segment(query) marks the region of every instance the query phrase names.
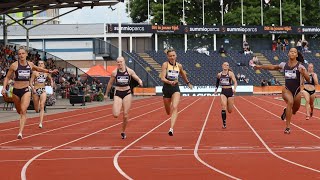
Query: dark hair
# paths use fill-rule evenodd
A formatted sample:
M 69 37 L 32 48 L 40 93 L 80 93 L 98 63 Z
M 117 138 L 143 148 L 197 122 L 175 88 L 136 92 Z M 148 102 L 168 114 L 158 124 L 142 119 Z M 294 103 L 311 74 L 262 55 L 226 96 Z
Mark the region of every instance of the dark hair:
M 164 51 L 166 52 L 165 53 L 167 54 L 171 52 L 176 52 L 175 49 L 168 49 Z
M 297 60 L 298 61 L 302 63 L 304 63 L 304 58 L 301 52 L 298 52 L 298 57 L 296 58 Z

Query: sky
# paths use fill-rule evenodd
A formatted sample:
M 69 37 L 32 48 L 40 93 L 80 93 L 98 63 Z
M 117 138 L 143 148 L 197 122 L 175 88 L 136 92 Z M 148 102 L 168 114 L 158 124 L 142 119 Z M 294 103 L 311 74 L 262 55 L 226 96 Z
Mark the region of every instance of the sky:
M 121 23 L 128 23 L 132 22 L 127 13 L 126 12 L 126 8 L 124 3 L 119 3 L 111 7 L 116 10 L 112 11 L 109 7 L 110 6 L 103 6 L 95 7 L 92 9 L 89 7 L 85 7 L 81 9 L 72 12 L 59 18 L 61 24 L 78 24 L 99 23 L 117 23 L 118 21 L 118 9 L 120 10 L 121 18 Z M 60 9 L 60 14 L 64 13 L 73 9 L 75 8 L 62 8 L 64 9 Z

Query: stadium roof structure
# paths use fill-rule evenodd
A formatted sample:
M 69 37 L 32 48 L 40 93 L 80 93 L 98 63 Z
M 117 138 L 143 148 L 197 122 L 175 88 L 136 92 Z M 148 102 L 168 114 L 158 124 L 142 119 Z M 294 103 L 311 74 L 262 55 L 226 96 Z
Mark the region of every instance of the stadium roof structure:
M 74 7 L 76 8 L 89 7 L 93 8 L 95 6 L 111 6 L 116 4 L 119 2 L 123 2 L 123 0 L 93 0 L 89 1 L 69 0 L 1 0 L 0 3 L 0 15 L 21 12 L 31 11 L 38 10 L 57 9 L 66 8 L 70 8 Z

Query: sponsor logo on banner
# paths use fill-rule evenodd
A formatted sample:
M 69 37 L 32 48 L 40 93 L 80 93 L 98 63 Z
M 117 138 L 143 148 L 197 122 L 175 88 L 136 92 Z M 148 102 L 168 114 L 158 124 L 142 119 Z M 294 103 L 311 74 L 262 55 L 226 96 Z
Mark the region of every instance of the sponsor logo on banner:
M 205 26 L 199 25 L 158 25 L 136 24 L 122 24 L 121 29 L 122 33 L 149 33 L 172 34 L 197 34 L 195 33 L 202 34 L 303 34 L 301 33 L 310 34 L 320 34 L 320 27 L 312 26 L 307 27 L 303 26 L 217 26 L 203 25 Z M 106 33 L 118 33 L 119 28 L 117 24 L 106 24 Z
M 272 34 L 285 34 L 292 33 L 293 31 L 293 27 L 291 26 L 264 26 L 264 31 L 266 31 Z
M 177 25 L 153 25 L 152 24 L 151 29 L 157 32 L 158 33 L 174 33 L 180 30 L 180 27 Z
M 194 86 L 192 90 L 187 86 L 179 86 L 180 90 L 181 96 L 215 96 L 214 91 L 215 93 L 215 86 Z M 245 93 L 248 94 L 253 93 L 253 86 L 249 85 L 251 86 L 237 86 L 237 91 L 236 89 L 237 94 Z M 156 86 L 156 94 L 158 95 L 162 95 L 162 86 Z M 221 89 L 222 88 L 218 88 L 217 93 L 217 95 L 220 95 Z

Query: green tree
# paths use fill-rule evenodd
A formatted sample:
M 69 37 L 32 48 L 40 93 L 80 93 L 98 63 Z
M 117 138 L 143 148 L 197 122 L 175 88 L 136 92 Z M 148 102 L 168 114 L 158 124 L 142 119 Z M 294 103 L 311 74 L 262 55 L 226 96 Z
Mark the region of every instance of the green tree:
M 300 17 L 299 0 L 282 0 L 282 25 L 300 25 Z M 243 8 L 244 12 L 243 14 L 244 24 L 249 25 L 261 25 L 261 0 L 243 0 L 244 7 Z M 320 13 L 318 13 L 320 9 L 320 0 L 302 0 L 303 24 L 308 25 L 320 25 Z M 241 25 L 241 0 L 224 0 L 224 25 Z M 185 19 L 187 24 L 200 25 L 202 24 L 202 0 L 185 0 Z M 182 4 L 183 0 L 165 0 L 165 24 L 182 24 Z M 214 24 L 221 25 L 221 11 L 220 0 L 205 0 L 205 24 L 210 25 Z M 270 24 L 280 25 L 280 0 L 272 0 L 270 5 L 263 4 L 263 13 L 264 25 L 272 25 Z M 147 18 L 147 6 L 148 0 L 135 0 L 130 2 L 130 15 L 134 23 L 146 22 Z M 162 0 L 150 0 L 150 14 L 153 18 L 152 23 L 162 24 L 163 20 L 163 15 Z

